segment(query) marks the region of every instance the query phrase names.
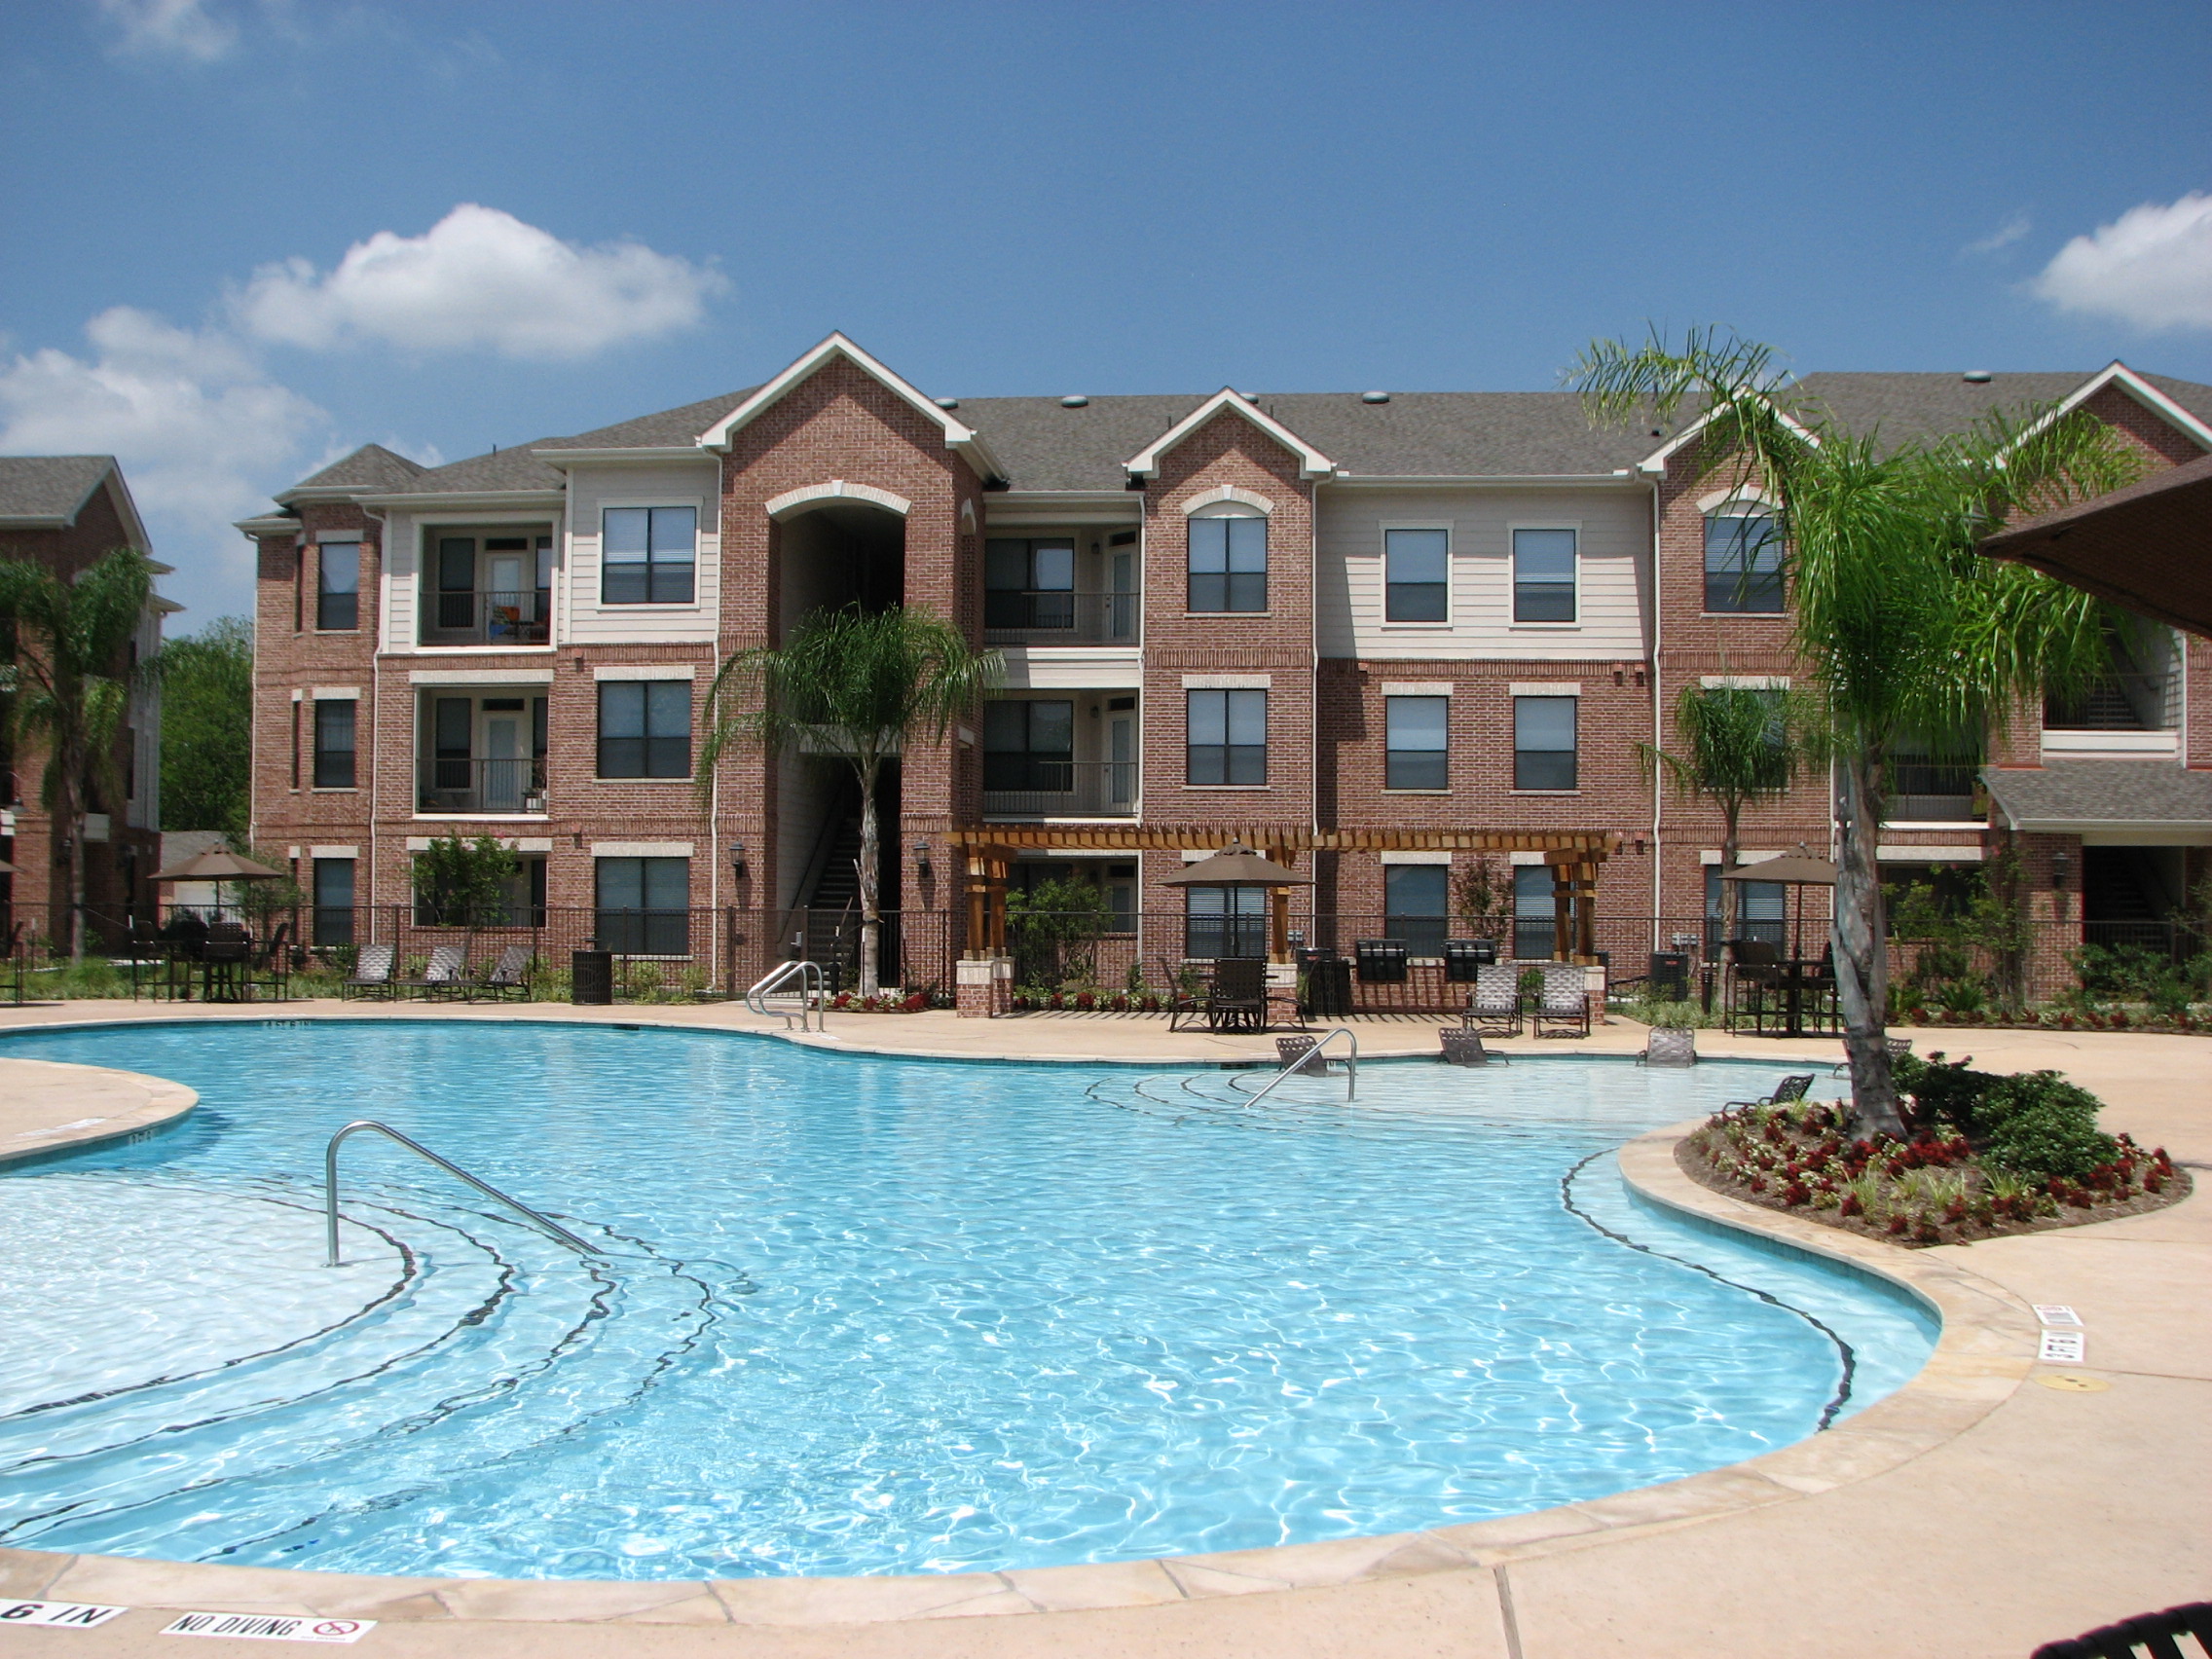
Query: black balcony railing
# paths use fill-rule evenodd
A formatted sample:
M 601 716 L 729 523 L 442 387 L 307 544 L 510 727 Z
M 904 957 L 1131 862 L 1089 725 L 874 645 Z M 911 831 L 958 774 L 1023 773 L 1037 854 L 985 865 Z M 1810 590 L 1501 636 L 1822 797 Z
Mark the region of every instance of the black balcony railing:
M 1977 764 L 1901 759 L 1892 762 L 1888 781 L 1890 793 L 1883 811 L 1886 822 L 1942 821 L 1957 822 L 1980 818 L 1975 808 Z
M 550 643 L 551 590 L 539 589 L 518 592 L 433 590 L 424 595 L 421 639 L 423 645 L 541 645 Z
M 995 756 L 996 760 L 1022 759 L 1025 763 L 1017 767 L 998 766 L 987 772 L 982 813 L 989 819 L 1051 817 L 1134 817 L 1138 803 L 1138 770 L 1136 762 L 1082 762 Z M 990 787 L 1000 783 L 1020 786 L 1010 788 Z
M 543 758 L 428 758 L 418 762 L 418 812 L 425 813 L 542 815 L 547 811 Z
M 992 644 L 1092 644 L 1135 641 L 1138 622 L 1138 597 L 1135 593 L 1084 590 L 985 590 L 984 639 Z
M 2113 675 L 2072 695 L 2046 698 L 2044 724 L 2047 729 L 2104 731 L 2151 730 L 2169 729 L 2169 682 L 2165 675 L 2126 673 Z

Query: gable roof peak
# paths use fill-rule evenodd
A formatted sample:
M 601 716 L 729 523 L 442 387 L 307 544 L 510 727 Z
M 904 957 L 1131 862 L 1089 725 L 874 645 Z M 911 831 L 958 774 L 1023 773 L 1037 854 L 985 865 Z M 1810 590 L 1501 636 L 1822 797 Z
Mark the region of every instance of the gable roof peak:
M 1332 476 L 1338 470 L 1334 461 L 1317 448 L 1258 407 L 1250 397 L 1225 386 L 1123 464 L 1132 480 L 1156 476 L 1160 468 L 1160 458 L 1225 410 L 1239 415 L 1298 457 L 1301 478 L 1311 479 Z

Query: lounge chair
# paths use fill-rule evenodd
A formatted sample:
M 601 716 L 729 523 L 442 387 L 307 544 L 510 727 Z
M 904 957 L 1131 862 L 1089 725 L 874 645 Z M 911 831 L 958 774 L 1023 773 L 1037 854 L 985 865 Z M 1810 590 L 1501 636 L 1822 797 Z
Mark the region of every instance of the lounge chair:
M 1586 972 L 1579 964 L 1555 962 L 1543 965 L 1543 983 L 1532 1020 L 1532 1034 L 1539 1037 L 1546 1035 L 1544 1027 L 1548 1024 L 1561 1028 L 1550 1034 L 1587 1037 L 1591 1029 Z
M 1893 1062 L 1911 1053 L 1914 1040 L 1909 1038 L 1885 1037 L 1885 1046 L 1888 1055 Z M 1843 1076 L 1849 1073 L 1849 1060 L 1835 1063 L 1830 1076 Z
M 1209 1030 L 1264 1030 L 1268 1022 L 1268 1006 L 1265 960 L 1252 957 L 1231 957 L 1218 960 L 1204 1005 Z
M 2212 1655 L 2212 1602 L 2198 1602 L 2132 1617 L 2085 1633 L 2081 1637 L 2045 1643 L 2036 1648 L 2030 1659 L 2133 1659 L 2139 1647 L 2147 1659 L 2186 1659 L 2176 1638 L 2193 1637 L 2204 1654 Z
M 1161 964 L 1170 1032 L 1178 1030 L 1183 1017 L 1198 1015 L 1203 1009 L 1202 995 L 1194 993 L 1186 981 L 1196 972 L 1188 965 L 1162 959 Z
M 520 1000 L 528 1000 L 530 992 L 528 974 L 534 953 L 531 947 L 524 945 L 507 946 L 483 978 L 469 986 L 466 993 L 472 999 L 479 994 L 498 1001 L 511 995 Z
M 1637 1063 L 1659 1067 L 1687 1067 L 1697 1063 L 1694 1029 L 1655 1027 L 1648 1034 L 1645 1050 L 1637 1056 Z
M 349 999 L 356 994 L 389 996 L 394 994 L 393 974 L 396 951 L 391 944 L 370 944 L 359 947 L 353 974 L 341 981 L 341 999 Z
M 1723 1108 L 1723 1112 L 1802 1102 L 1814 1079 L 1814 1074 L 1789 1074 L 1783 1077 L 1770 1096 L 1752 1100 L 1728 1102 Z
M 1522 1029 L 1522 1011 L 1518 970 L 1512 963 L 1496 963 L 1480 968 L 1473 992 L 1469 995 L 1461 1019 L 1462 1028 L 1490 1036 L 1518 1036 Z
M 1505 1054 L 1490 1052 L 1485 1047 L 1482 1035 L 1464 1028 L 1445 1028 L 1439 1030 L 1442 1059 L 1449 1064 L 1462 1066 L 1505 1065 L 1509 1063 Z
M 465 947 L 458 944 L 441 944 L 433 947 L 423 975 L 417 978 L 392 981 L 397 990 L 420 993 L 425 999 L 466 993 L 466 956 Z

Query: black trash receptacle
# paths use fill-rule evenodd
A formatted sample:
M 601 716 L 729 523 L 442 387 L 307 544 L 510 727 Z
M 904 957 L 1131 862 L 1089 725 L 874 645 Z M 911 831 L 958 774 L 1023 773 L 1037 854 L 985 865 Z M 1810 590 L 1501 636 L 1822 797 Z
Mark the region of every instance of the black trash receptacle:
M 593 950 L 574 950 L 571 954 L 571 1003 L 577 1005 L 610 1005 L 613 1001 L 612 951 Z
M 1339 1019 L 1352 1013 L 1351 963 L 1339 957 L 1314 953 L 1306 958 L 1305 972 L 1307 999 L 1304 1011 L 1309 1017 Z

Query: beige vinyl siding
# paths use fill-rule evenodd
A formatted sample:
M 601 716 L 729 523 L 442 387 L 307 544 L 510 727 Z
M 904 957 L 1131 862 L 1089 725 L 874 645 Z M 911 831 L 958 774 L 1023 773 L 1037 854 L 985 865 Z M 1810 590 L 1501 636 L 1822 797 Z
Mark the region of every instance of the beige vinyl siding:
M 395 510 L 388 515 L 384 532 L 378 608 L 381 649 L 387 652 L 419 649 L 417 625 L 421 566 L 421 523 L 415 514 Z M 313 606 L 313 594 L 303 596 L 303 606 Z
M 570 475 L 571 516 L 565 564 L 563 644 L 713 643 L 717 637 L 719 601 L 719 472 L 716 464 L 674 462 L 664 465 L 576 466 Z M 699 526 L 694 604 L 687 607 L 601 605 L 600 541 L 604 506 L 696 506 Z
M 1317 522 L 1317 640 L 1323 656 L 1402 659 L 1488 657 L 1549 660 L 1645 656 L 1650 535 L 1648 494 L 1625 489 L 1356 489 L 1321 490 Z M 1383 531 L 1385 527 L 1445 527 L 1452 533 L 1449 625 L 1385 624 L 1383 617 Z M 1578 532 L 1579 592 L 1575 625 L 1517 625 L 1512 622 L 1511 531 L 1534 527 L 1573 528 Z

